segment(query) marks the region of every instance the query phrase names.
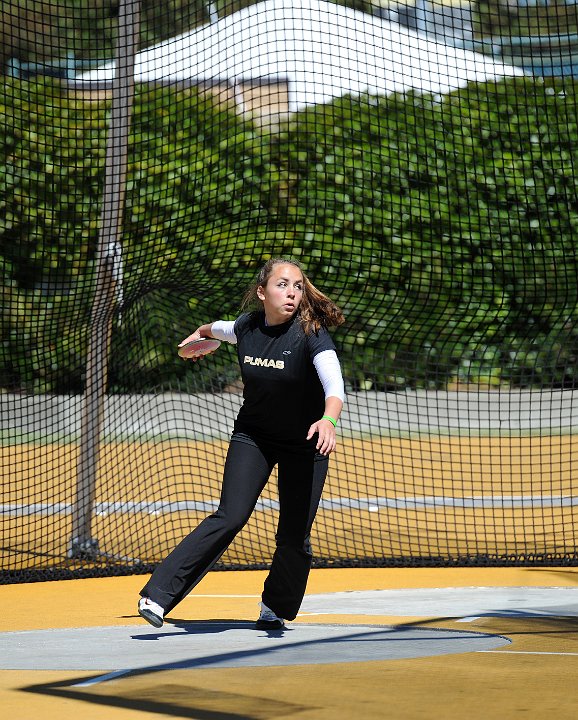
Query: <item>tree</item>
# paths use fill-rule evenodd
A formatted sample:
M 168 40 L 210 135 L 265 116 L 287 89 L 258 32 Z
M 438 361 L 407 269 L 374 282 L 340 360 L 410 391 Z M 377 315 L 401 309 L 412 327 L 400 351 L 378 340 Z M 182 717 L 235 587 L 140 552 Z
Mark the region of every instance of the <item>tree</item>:
M 64 7 L 57 5 L 46 0 L 0 0 L 0 65 L 5 66 L 9 59 L 14 58 L 23 61 L 39 62 L 54 57 L 60 57 L 66 53 L 67 30 L 64 20 Z
M 478 0 L 473 3 L 474 29 L 475 35 L 480 39 L 492 37 L 507 37 L 556 36 L 576 33 L 578 26 L 578 7 L 564 0 L 555 0 L 551 2 L 521 2 L 521 0 Z

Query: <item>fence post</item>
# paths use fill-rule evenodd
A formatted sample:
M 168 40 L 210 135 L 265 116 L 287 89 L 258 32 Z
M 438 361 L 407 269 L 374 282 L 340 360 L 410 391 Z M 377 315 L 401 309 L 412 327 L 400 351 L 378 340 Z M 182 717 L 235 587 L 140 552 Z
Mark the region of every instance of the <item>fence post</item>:
M 134 71 L 140 21 L 140 0 L 120 0 L 115 76 L 112 88 L 112 99 L 107 141 L 104 184 L 99 235 L 95 266 L 96 279 L 87 356 L 85 387 L 82 410 L 80 447 L 78 456 L 76 497 L 73 512 L 69 557 L 77 559 L 96 559 L 108 556 L 100 551 L 97 538 L 92 537 L 91 525 L 96 488 L 100 440 L 104 417 L 110 344 L 116 300 L 121 289 L 121 237 L 124 206 L 129 134 L 134 93 Z

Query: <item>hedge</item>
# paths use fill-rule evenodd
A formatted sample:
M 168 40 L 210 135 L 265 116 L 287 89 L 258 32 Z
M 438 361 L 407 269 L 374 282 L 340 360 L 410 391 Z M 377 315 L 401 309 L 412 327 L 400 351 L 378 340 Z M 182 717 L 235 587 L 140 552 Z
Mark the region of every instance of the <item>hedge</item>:
M 374 366 L 378 373 L 370 379 L 378 386 L 443 387 L 452 380 L 499 385 L 574 386 L 576 370 L 577 306 L 576 228 L 578 221 L 576 165 L 578 144 L 575 83 L 537 79 L 509 79 L 496 83 L 474 85 L 443 97 L 401 96 L 355 100 L 349 98 L 303 113 L 279 139 L 277 160 L 290 170 L 295 198 L 288 211 L 297 233 L 304 238 L 305 254 L 314 257 L 309 269 L 335 292 L 346 283 L 345 305 L 349 319 L 349 338 L 363 347 L 363 374 Z
M 179 361 L 173 349 L 182 335 L 211 317 L 235 317 L 241 293 L 265 258 L 278 253 L 301 258 L 313 279 L 343 306 L 348 322 L 336 334 L 350 387 L 392 390 L 407 387 L 443 388 L 454 382 L 501 386 L 572 387 L 575 383 L 577 343 L 576 172 L 578 126 L 574 81 L 518 78 L 470 86 L 445 96 L 399 95 L 342 99 L 297 113 L 276 132 L 259 127 L 190 90 L 140 87 L 135 101 L 123 241 L 124 299 L 113 337 L 111 391 L 139 391 L 156 387 L 197 386 L 197 369 Z M 3 303 L 0 387 L 35 392 L 80 392 L 91 302 L 106 141 L 107 105 L 77 101 L 54 83 L 5 80 L 0 108 L 0 249 Z M 227 352 L 215 361 L 212 381 L 224 385 L 234 379 L 234 358 Z

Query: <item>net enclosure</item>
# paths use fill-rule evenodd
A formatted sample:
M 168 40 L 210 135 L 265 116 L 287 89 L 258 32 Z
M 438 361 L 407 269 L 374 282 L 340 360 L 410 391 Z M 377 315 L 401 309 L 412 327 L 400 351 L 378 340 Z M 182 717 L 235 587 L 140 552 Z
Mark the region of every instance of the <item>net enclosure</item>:
M 202 323 L 237 318 L 243 292 L 267 258 L 281 256 L 301 261 L 310 278 L 343 309 L 347 323 L 334 331 L 348 396 L 313 537 L 316 565 L 576 565 L 578 528 L 578 240 L 578 101 L 578 6 L 570 2 L 537 3 L 496 0 L 343 0 L 236 0 L 2 0 L 1 9 L 0 255 L 2 307 L 0 358 L 0 423 L 2 463 L 0 583 L 148 571 L 218 503 L 225 451 L 243 393 L 234 347 L 226 344 L 196 364 L 179 359 L 176 345 Z M 223 569 L 267 567 L 274 548 L 278 504 L 274 475 L 253 515 L 216 566 Z

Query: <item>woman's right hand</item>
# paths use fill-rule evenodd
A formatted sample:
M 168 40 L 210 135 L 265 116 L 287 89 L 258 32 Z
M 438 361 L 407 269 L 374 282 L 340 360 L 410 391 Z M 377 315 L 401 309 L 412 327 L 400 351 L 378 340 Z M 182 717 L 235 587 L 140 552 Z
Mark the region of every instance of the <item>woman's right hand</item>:
M 203 325 L 198 328 L 190 335 L 181 342 L 178 347 L 181 347 L 190 342 L 196 340 L 203 338 L 211 338 L 212 336 L 211 331 L 212 323 L 208 323 Z M 204 355 L 202 356 L 189 358 L 195 361 L 201 357 L 205 357 Z M 207 353 L 208 355 L 213 353 Z
M 201 329 L 199 328 L 196 330 L 190 335 L 179 343 L 178 347 L 181 347 L 190 342 L 196 340 L 200 339 L 202 336 L 200 331 Z

